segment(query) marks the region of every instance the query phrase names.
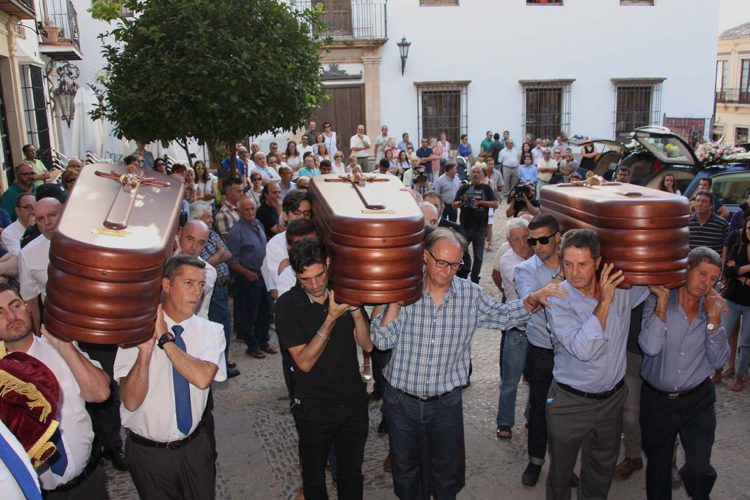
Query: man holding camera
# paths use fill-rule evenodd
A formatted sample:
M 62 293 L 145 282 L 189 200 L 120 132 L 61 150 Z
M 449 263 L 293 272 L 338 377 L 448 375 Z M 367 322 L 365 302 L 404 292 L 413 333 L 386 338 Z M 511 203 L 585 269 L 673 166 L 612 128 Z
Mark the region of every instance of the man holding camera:
M 540 203 L 536 198 L 534 184 L 519 184 L 512 189 L 508 202 L 506 213 L 506 217 L 511 218 L 517 217 L 525 213 L 535 216 L 539 214 L 539 209 Z
M 483 183 L 484 175 L 481 166 L 472 166 L 470 173 L 470 184 L 465 184 L 460 187 L 452 204 L 453 208 L 461 208 L 460 217 L 460 223 L 466 234 L 467 240 L 471 243 L 474 261 L 472 266 L 471 279 L 474 283 L 479 283 L 486 238 L 489 207 L 497 209 L 499 204 L 495 197 L 494 190 L 488 185 Z

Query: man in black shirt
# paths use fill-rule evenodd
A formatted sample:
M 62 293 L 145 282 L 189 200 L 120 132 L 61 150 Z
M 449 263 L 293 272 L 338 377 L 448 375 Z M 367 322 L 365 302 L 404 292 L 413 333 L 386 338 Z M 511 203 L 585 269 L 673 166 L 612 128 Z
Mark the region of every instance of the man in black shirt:
M 473 166 L 470 172 L 470 184 L 462 185 L 457 192 L 453 207 L 461 209 L 459 220 L 472 247 L 473 257 L 473 264 L 471 274 L 471 280 L 478 284 L 480 279 L 479 274 L 482 266 L 487 228 L 489 208 L 497 209 L 499 205 L 492 188 L 488 185 L 483 183 L 484 175 L 481 166 Z
M 370 339 L 368 322 L 362 308 L 336 303 L 333 291 L 328 291 L 328 272 L 330 261 L 323 246 L 316 239 L 304 239 L 290 249 L 290 263 L 299 284 L 279 298 L 276 304 L 276 323 L 278 337 L 283 348 L 288 349 L 294 364 L 294 400 L 292 409 L 298 429 L 300 461 L 302 465 L 303 489 L 306 498 L 327 498 L 325 482 L 325 464 L 332 442 L 336 451 L 338 468 L 338 498 L 361 499 L 363 495 L 362 466 L 369 422 L 365 386 L 360 376 L 356 345 L 360 346 L 367 353 L 374 349 Z
M 256 217 L 262 224 L 266 234 L 266 238 L 269 240 L 274 236 L 286 230 L 284 223 L 280 218 L 282 201 L 281 198 L 281 188 L 279 182 L 272 182 L 264 186 L 261 197 L 261 201 L 257 209 Z

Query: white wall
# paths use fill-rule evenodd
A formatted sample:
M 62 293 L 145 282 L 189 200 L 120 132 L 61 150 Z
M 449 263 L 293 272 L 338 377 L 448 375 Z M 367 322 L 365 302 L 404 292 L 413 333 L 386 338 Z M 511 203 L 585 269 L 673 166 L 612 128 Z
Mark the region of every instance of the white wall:
M 717 37 L 718 3 L 714 0 L 656 0 L 653 7 L 619 6 L 619 0 L 565 0 L 565 6 L 527 6 L 523 0 L 461 0 L 459 7 L 420 7 L 418 0 L 388 1 L 388 43 L 382 48 L 381 79 L 382 118 L 395 136 L 406 130 L 414 139 L 417 134 L 417 93 L 413 81 L 471 80 L 468 89 L 468 129 L 470 141 L 476 152 L 486 130 L 501 131 L 507 128 L 516 140 L 521 139 L 523 98 L 519 79 L 576 79 L 571 88 L 571 133 L 604 137 L 613 136 L 615 94 L 610 78 L 664 77 L 660 112 L 672 116 L 710 117 L 712 113 L 714 73 Z M 412 42 L 404 76 L 400 75 L 400 59 L 396 42 L 404 36 Z

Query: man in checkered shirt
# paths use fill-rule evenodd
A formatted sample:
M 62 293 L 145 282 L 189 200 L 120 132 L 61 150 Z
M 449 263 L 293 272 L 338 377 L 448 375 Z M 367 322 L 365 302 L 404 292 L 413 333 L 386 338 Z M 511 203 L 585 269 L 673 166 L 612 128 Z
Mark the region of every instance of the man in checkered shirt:
M 389 304 L 385 312 L 376 316 L 371 325 L 371 335 L 374 345 L 381 350 L 393 349 L 391 360 L 384 370 L 385 386 L 383 410 L 388 421 L 395 493 L 400 498 L 426 498 L 431 492 L 422 491 L 422 472 L 428 470 L 421 465 L 420 435 L 428 435 L 431 481 L 437 498 L 455 498 L 465 483 L 465 462 L 461 387 L 468 381 L 472 337 L 477 327 L 505 330 L 527 323 L 533 311 L 546 305 L 548 296 L 565 296 L 559 284 L 549 285 L 520 299 L 503 304 L 490 296 L 478 285 L 455 276 L 467 246 L 466 239 L 449 229 L 437 228 L 426 237 L 424 255 L 425 268 L 423 296 L 415 303 L 404 307 L 397 303 Z

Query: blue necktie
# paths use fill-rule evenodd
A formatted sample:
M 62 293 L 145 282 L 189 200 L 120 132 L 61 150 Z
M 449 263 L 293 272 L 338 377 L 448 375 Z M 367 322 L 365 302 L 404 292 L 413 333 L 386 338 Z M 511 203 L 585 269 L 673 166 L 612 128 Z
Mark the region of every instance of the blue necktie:
M 39 489 L 27 467 L 1 433 L 0 435 L 0 459 L 5 465 L 15 480 L 27 500 L 41 500 L 42 497 Z
M 192 417 L 190 396 L 189 383 L 173 366 L 173 383 L 174 389 L 177 426 L 180 432 L 187 436 L 191 430 L 192 424 Z M 176 325 L 171 328 L 175 336 L 175 343 L 180 350 L 186 353 L 186 346 L 184 340 L 180 337 L 184 330 L 182 326 Z
M 55 475 L 62 477 L 66 470 L 68 463 L 67 455 L 61 437 L 59 428 L 52 437 L 52 441 L 56 447 L 56 453 L 49 459 L 50 469 Z

